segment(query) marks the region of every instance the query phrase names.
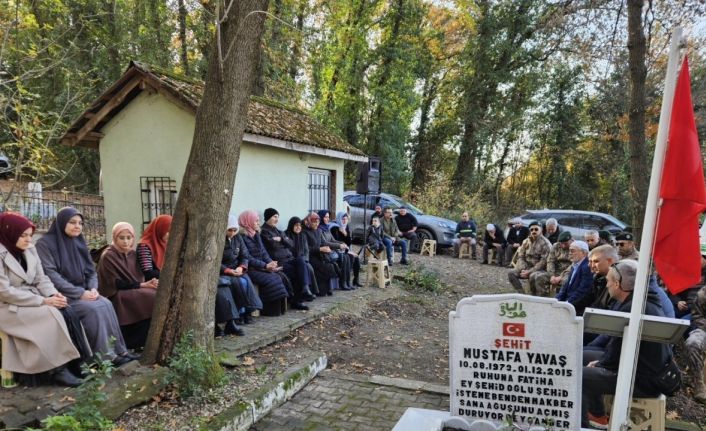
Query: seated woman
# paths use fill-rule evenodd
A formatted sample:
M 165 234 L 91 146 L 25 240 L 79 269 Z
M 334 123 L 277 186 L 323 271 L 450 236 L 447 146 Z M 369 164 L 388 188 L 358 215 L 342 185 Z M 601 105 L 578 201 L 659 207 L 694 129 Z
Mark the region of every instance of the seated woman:
M 159 279 L 161 271 L 163 267 L 172 219 L 171 215 L 160 215 L 153 219 L 144 231 L 137 248 L 137 260 L 145 279 Z M 219 323 L 225 323 L 225 329 L 225 333 L 243 336 L 243 330 L 236 325 L 235 321 L 239 316 L 233 297 L 229 289 L 216 289 L 214 337 L 223 337 L 224 330 L 219 327 Z
M 65 320 L 60 310 L 67 308 L 67 299 L 56 290 L 50 280 L 44 274 L 38 255 L 32 244 L 32 237 L 35 227 L 29 220 L 19 214 L 7 213 L 0 213 L 0 294 L 0 329 L 8 335 L 8 343 L 3 343 L 2 368 L 9 371 L 30 375 L 48 372 L 56 383 L 67 386 L 78 386 L 82 381 L 69 371 L 66 364 L 80 357 L 79 353 L 73 343 Z
M 329 223 L 329 229 L 334 239 L 341 242 L 345 243 L 348 247 L 347 251 L 351 260 L 353 276 L 353 281 L 351 285 L 349 277 L 348 279 L 348 284 L 352 286 L 353 288 L 362 287 L 359 282 L 360 264 L 360 260 L 357 254 L 351 251 L 352 239 L 352 233 L 349 227 L 349 215 L 345 212 L 338 212 L 336 220 L 337 221 Z M 350 271 L 347 276 L 350 277 Z
M 342 290 L 351 290 L 355 289 L 350 285 L 350 276 L 352 268 L 352 260 L 349 254 L 347 253 L 348 247 L 345 243 L 335 240 L 332 235 L 329 228 L 330 214 L 328 210 L 322 210 L 317 212 L 320 218 L 320 223 L 318 228 L 321 233 L 324 244 L 330 247 L 335 252 L 330 255 L 332 256 L 336 256 L 336 260 L 339 270 L 339 288 Z
M 303 232 L 307 240 L 307 244 L 309 251 L 309 261 L 314 268 L 321 296 L 326 295 L 331 296 L 333 293 L 333 288 L 338 286 L 339 281 L 337 268 L 331 255 L 333 249 L 326 245 L 321 232 L 318 228 L 320 221 L 319 215 L 312 211 L 304 220 L 305 228 Z
M 283 270 L 276 261 L 272 260 L 265 249 L 259 233 L 260 227 L 259 215 L 253 210 L 247 210 L 239 215 L 238 223 L 241 229 L 240 235 L 250 256 L 248 270 L 248 274 L 252 280 L 259 288 L 259 295 L 263 303 L 262 314 L 266 316 L 278 316 L 286 312 L 286 299 L 292 296 L 279 273 Z M 309 309 L 302 304 L 298 304 L 302 308 Z
M 159 215 L 150 222 L 143 233 L 136 250 L 138 264 L 146 280 L 158 279 L 163 265 L 172 220 L 172 216 L 168 215 Z
M 287 229 L 286 228 L 285 233 L 292 241 L 290 248 L 293 256 L 302 258 L 306 261 L 311 283 L 310 289 L 314 295 L 319 295 L 319 290 L 313 267 L 309 262 L 309 252 L 307 240 L 302 231 L 302 220 L 298 217 L 295 216 L 290 218 Z
M 295 257 L 291 249 L 293 248 L 293 241 L 282 231 L 277 228 L 279 220 L 279 214 L 274 208 L 267 208 L 264 212 L 265 222 L 261 227 L 260 234 L 266 250 L 271 258 L 276 261 L 286 275 L 293 284 L 294 296 L 293 300 L 297 303 L 304 301 L 312 302 L 315 298 L 310 289 L 311 281 L 306 261 L 303 257 Z
M 233 298 L 240 314 L 239 323 L 249 324 L 253 321 L 251 315 L 253 311 L 262 309 L 263 305 L 251 280 L 247 274 L 249 262 L 249 255 L 241 237 L 237 234 L 239 227 L 235 216 L 230 215 L 228 221 L 224 250 L 222 259 L 218 286 L 230 289 Z
M 99 293 L 109 299 L 113 304 L 124 339 L 128 348 L 141 348 L 145 345 L 155 301 L 158 284 L 158 279 L 152 278 L 146 281 L 142 272 L 138 267 L 135 246 L 135 233 L 131 224 L 124 222 L 119 222 L 112 228 L 112 244 L 102 253 L 98 266 Z
M 82 323 L 91 348 L 94 353 L 100 353 L 113 360 L 115 365 L 120 366 L 140 357 L 128 352 L 120 328 L 115 311 L 110 301 L 97 292 L 98 283 L 96 271 L 87 246 L 82 234 L 83 226 L 83 216 L 75 208 L 65 207 L 58 212 L 48 231 L 37 243 L 36 247 L 45 273 L 50 279 L 58 291 L 66 297 L 70 306 L 78 315 Z

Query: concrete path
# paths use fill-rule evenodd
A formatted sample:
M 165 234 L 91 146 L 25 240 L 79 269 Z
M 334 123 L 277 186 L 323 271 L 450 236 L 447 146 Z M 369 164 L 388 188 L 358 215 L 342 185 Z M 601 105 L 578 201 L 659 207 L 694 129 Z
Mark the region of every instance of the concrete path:
M 329 370 L 323 372 L 289 401 L 271 412 L 263 419 L 250 428 L 251 431 L 335 430 L 358 431 L 372 431 L 391 430 L 408 407 L 415 407 L 438 410 L 449 410 L 448 388 L 444 387 L 401 379 L 392 379 L 381 377 L 365 377 L 345 375 Z

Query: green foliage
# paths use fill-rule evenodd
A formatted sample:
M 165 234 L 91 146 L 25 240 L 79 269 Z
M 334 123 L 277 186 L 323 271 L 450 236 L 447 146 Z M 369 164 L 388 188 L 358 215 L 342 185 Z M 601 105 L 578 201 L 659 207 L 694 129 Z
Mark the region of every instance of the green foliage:
M 408 290 L 419 291 L 433 293 L 438 293 L 446 289 L 448 287 L 440 280 L 440 276 L 437 272 L 424 268 L 423 266 L 411 265 L 403 277 L 404 286 L 403 287 Z
M 415 194 L 414 204 L 427 213 L 453 220 L 458 220 L 464 211 L 468 211 L 471 217 L 478 222 L 489 222 L 495 219 L 496 216 L 493 208 L 485 199 L 480 192 L 473 193 L 459 192 L 453 185 L 449 174 L 441 174 L 431 177 L 425 188 L 420 192 Z
M 165 381 L 176 388 L 181 397 L 185 398 L 203 394 L 210 389 L 221 386 L 226 383 L 227 377 L 216 356 L 212 353 L 193 345 L 193 335 L 190 331 L 182 337 L 176 346 L 168 364 L 169 368 Z

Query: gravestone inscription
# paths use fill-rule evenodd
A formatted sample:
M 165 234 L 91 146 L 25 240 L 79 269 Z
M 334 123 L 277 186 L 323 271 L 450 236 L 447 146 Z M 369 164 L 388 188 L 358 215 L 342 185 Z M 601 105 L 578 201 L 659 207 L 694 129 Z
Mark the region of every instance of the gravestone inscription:
M 583 321 L 576 317 L 572 305 L 552 299 L 516 294 L 501 295 L 478 295 L 460 300 L 455 311 L 450 312 L 449 347 L 451 415 L 466 419 L 469 423 L 478 420 L 518 424 L 523 427 L 544 427 L 556 430 L 580 430 L 580 420 Z

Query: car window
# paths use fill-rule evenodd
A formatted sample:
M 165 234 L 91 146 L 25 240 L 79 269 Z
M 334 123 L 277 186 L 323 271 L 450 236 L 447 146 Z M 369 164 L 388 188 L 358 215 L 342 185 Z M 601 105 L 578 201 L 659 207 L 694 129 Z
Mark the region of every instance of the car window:
M 362 208 L 364 203 L 364 196 L 362 195 L 352 195 L 344 197 L 344 199 L 350 206 L 358 208 Z
M 560 226 L 569 226 L 579 228 L 581 228 L 583 224 L 581 215 L 575 214 L 565 214 L 557 213 L 553 214 L 555 218 Z
M 383 209 L 383 210 L 388 207 L 393 209 L 394 210 L 399 208 L 399 205 L 395 202 L 386 198 L 382 197 L 381 196 L 379 203 L 379 204 Z
M 604 226 L 610 224 L 606 220 L 599 216 L 587 214 L 583 216 L 583 225 L 584 229 L 593 230 L 603 230 Z

